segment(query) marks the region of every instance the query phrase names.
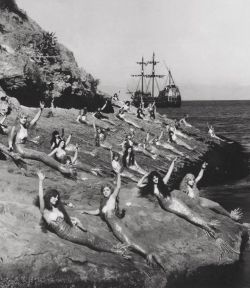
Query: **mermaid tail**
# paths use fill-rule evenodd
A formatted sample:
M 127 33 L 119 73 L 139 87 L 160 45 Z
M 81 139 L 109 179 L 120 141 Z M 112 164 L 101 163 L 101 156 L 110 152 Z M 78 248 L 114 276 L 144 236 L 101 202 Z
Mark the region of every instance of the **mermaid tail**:
M 88 231 L 84 231 L 76 226 L 71 226 L 65 222 L 63 218 L 59 218 L 55 221 L 51 221 L 49 224 L 50 228 L 61 238 L 70 241 L 70 242 L 86 246 L 97 251 L 102 251 L 112 253 L 121 254 L 119 249 L 115 247 L 109 242 L 104 239 L 101 238 Z

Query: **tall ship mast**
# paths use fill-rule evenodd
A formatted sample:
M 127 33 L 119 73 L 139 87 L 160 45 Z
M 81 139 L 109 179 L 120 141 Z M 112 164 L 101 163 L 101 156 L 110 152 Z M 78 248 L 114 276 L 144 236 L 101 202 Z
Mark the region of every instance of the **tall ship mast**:
M 160 62 L 155 60 L 155 53 L 153 53 L 152 60 L 145 62 L 143 56 L 141 61 L 135 62 L 141 66 L 141 74 L 131 75 L 133 77 L 139 77 L 140 79 L 137 86 L 136 90 L 132 98 L 132 104 L 137 107 L 143 102 L 146 107 L 150 103 L 156 102 L 155 103 L 157 107 L 181 107 L 181 95 L 178 86 L 176 86 L 172 75 L 170 70 L 168 69 L 167 81 L 162 90 L 160 90 L 159 85 L 157 79 L 165 77 L 167 75 L 160 75 L 155 73 L 155 66 Z M 151 63 L 152 67 L 151 74 L 145 74 L 144 67 Z M 157 86 L 158 92 L 158 96 L 155 97 L 155 85 Z M 149 79 L 146 84 L 145 78 Z M 152 90 L 149 92 L 150 85 Z M 139 86 L 142 86 L 140 91 Z M 145 83 L 146 85 L 146 91 L 145 88 Z

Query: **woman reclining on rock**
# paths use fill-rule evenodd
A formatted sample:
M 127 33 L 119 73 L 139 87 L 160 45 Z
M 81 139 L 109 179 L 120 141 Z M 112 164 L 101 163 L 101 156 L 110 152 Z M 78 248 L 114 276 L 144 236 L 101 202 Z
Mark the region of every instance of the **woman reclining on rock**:
M 200 171 L 197 177 L 190 173 L 185 176 L 182 181 L 180 185 L 180 191 L 184 192 L 198 204 L 203 207 L 209 208 L 220 214 L 227 216 L 236 221 L 239 221 L 242 217 L 243 216 L 241 210 L 238 208 L 234 210 L 233 209 L 230 213 L 226 210 L 218 203 L 208 199 L 201 197 L 200 198 L 200 193 L 198 188 L 197 187 L 198 182 L 202 179 L 207 163 L 203 163 Z
M 118 112 L 118 114 L 116 116 L 118 119 L 124 121 L 133 126 L 139 129 L 144 130 L 141 126 L 134 121 L 133 121 L 127 117 L 125 115 L 126 112 L 124 108 L 122 107 Z
M 85 107 L 79 111 L 79 114 L 76 120 L 77 122 L 83 124 L 90 125 L 92 124 L 88 121 L 87 116 L 88 110 L 87 112 L 87 107 Z
M 137 243 L 134 238 L 132 234 L 128 231 L 127 227 L 123 224 L 120 218 L 123 218 L 125 214 L 125 210 L 119 211 L 119 194 L 121 186 L 121 177 L 119 172 L 117 175 L 117 182 L 115 190 L 110 184 L 104 184 L 101 189 L 101 195 L 100 208 L 90 211 L 86 210 L 82 211 L 83 214 L 98 215 L 106 222 L 108 226 L 111 230 L 118 240 L 125 244 L 127 244 L 128 248 L 140 254 L 146 258 L 149 264 L 153 264 L 154 262 L 160 266 L 165 272 L 164 267 L 158 255 L 154 253 L 148 251 L 148 249 L 141 243 Z
M 122 159 L 123 167 L 137 172 L 143 175 L 147 173 L 144 169 L 139 166 L 136 161 L 135 158 L 133 147 L 134 146 L 127 146 L 124 151 Z
M 183 156 L 184 156 L 184 152 L 183 154 L 182 152 L 178 150 L 170 144 L 165 142 L 162 142 L 161 140 L 163 136 L 163 131 L 161 131 L 161 133 L 159 137 L 155 137 L 150 140 L 149 139 L 149 133 L 147 133 L 146 141 L 150 144 L 161 147 L 163 148 L 171 151 L 178 155 Z
M 138 182 L 139 179 L 130 172 L 125 168 L 121 165 L 120 160 L 120 156 L 118 152 L 112 151 L 112 147 L 110 150 L 111 158 L 111 163 L 113 170 L 116 174 L 119 173 L 120 173 L 121 176 L 124 177 L 128 178 L 135 182 Z
M 77 244 L 83 245 L 100 252 L 106 252 L 118 254 L 126 257 L 125 253 L 125 249 L 118 245 L 114 246 L 106 240 L 90 232 L 82 226 L 81 222 L 75 217 L 69 217 L 61 201 L 59 192 L 54 189 L 49 189 L 44 195 L 43 190 L 43 182 L 46 176 L 40 171 L 38 171 L 37 174 L 39 178 L 39 196 L 35 203 L 40 209 L 44 226 L 49 230 L 55 233 L 61 238 Z
M 36 124 L 40 117 L 45 104 L 41 102 L 39 110 L 35 116 L 31 121 L 28 121 L 28 115 L 25 113 L 20 113 L 17 119 L 17 124 L 12 127 L 10 132 L 8 141 L 9 147 L 9 152 L 13 151 L 18 154 L 24 159 L 30 159 L 42 162 L 47 165 L 57 170 L 66 176 L 72 176 L 72 171 L 68 168 L 57 162 L 57 161 L 50 157 L 45 153 L 30 149 L 24 148 L 27 141 L 28 135 L 28 130 L 32 128 Z
M 94 168 L 89 165 L 90 164 L 79 162 L 81 161 L 77 161 L 78 157 L 78 150 L 79 148 L 77 143 L 75 146 L 75 150 L 74 155 L 73 157 L 69 156 L 65 150 L 66 144 L 64 140 L 61 140 L 58 145 L 58 147 L 53 150 L 48 156 L 53 157 L 54 155 L 55 160 L 63 164 L 70 169 L 76 169 L 73 171 L 79 170 L 96 175 L 101 172 L 100 168 Z M 88 154 L 92 154 L 89 152 L 84 152 L 84 153 Z
M 196 212 L 191 210 L 189 207 L 180 200 L 173 196 L 171 194 L 167 185 L 172 173 L 176 159 L 171 163 L 171 164 L 167 173 L 163 179 L 157 171 L 153 171 L 146 175 L 144 175 L 138 183 L 139 190 L 141 197 L 147 197 L 151 195 L 155 196 L 157 199 L 161 208 L 167 211 L 175 214 L 200 227 L 205 230 L 206 234 L 207 234 L 216 240 L 216 244 L 222 249 L 222 253 L 226 251 L 235 253 L 240 255 L 240 252 L 235 250 L 221 238 L 217 238 L 215 232 L 216 227 L 219 225 L 219 221 L 213 220 L 207 221 Z

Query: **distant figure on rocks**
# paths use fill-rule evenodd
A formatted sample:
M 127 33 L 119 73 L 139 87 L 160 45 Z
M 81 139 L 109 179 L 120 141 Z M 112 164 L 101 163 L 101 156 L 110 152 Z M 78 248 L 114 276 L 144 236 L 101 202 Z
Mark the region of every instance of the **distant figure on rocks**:
M 98 108 L 97 112 L 94 113 L 94 117 L 98 119 L 106 122 L 111 124 L 112 125 L 116 125 L 113 121 L 109 120 L 109 117 L 102 114 L 101 111 L 102 111 L 101 108 Z
M 88 121 L 87 116 L 88 116 L 87 114 L 88 112 L 87 107 L 85 107 L 79 111 L 79 114 L 76 120 L 79 124 L 80 123 L 88 125 L 90 125 L 92 124 Z
M 107 135 L 107 131 L 104 129 L 96 126 L 95 121 L 94 119 L 93 123 L 93 127 L 95 132 L 95 146 L 98 147 L 102 147 L 106 149 L 109 149 L 113 146 L 108 142 L 106 141 Z
M 116 174 L 119 173 L 120 173 L 121 176 L 130 179 L 135 182 L 138 182 L 139 179 L 136 177 L 134 175 L 121 165 L 120 161 L 120 157 L 119 153 L 116 152 L 112 150 L 112 148 L 110 149 L 111 159 L 111 163 L 113 170 Z
M 141 107 L 138 107 L 137 112 L 137 118 L 140 119 L 144 119 L 145 115 L 143 112 L 143 111 Z
M 191 124 L 187 122 L 187 120 L 189 117 L 189 116 L 187 113 L 184 117 L 179 120 L 179 123 L 182 124 L 187 127 L 192 127 L 192 125 Z
M 10 114 L 12 110 L 12 109 L 9 103 L 6 95 L 1 93 L 0 94 L 1 98 L 0 99 L 0 134 L 5 135 L 7 135 L 8 134 L 10 130 L 8 126 L 4 124 L 7 118 Z
M 106 240 L 90 232 L 81 224 L 80 220 L 74 217 L 70 217 L 67 213 L 61 201 L 60 194 L 57 190 L 53 189 L 48 189 L 44 195 L 43 188 L 43 182 L 46 176 L 40 171 L 38 171 L 37 174 L 39 178 L 39 194 L 38 198 L 35 202 L 35 205 L 39 207 L 42 217 L 44 227 L 58 235 L 61 238 L 77 244 L 83 245 L 100 252 L 105 252 L 114 253 L 122 256 L 127 258 L 125 248 L 118 245 L 114 246 Z
M 143 127 L 142 127 L 135 122 L 136 121 L 133 121 L 127 117 L 125 115 L 126 112 L 124 108 L 122 107 L 123 108 L 119 109 L 118 114 L 116 116 L 118 119 L 124 121 L 133 126 L 139 129 L 144 130 Z
M 147 172 L 137 164 L 134 153 L 133 146 L 127 146 L 124 151 L 122 159 L 123 165 L 123 167 L 127 167 L 126 168 L 137 172 L 143 175 L 145 175 Z
M 192 151 L 195 149 L 189 145 L 177 136 L 177 129 L 174 127 L 173 126 L 169 126 L 169 128 L 167 128 L 167 130 L 169 135 L 169 139 L 170 143 L 176 143 L 178 145 L 182 146 L 191 151 Z
M 175 147 L 170 144 L 166 142 L 162 142 L 161 140 L 163 136 L 164 133 L 162 129 L 160 136 L 159 134 L 159 137 L 155 137 L 150 140 L 149 137 L 149 133 L 147 133 L 146 141 L 150 144 L 161 147 L 163 148 L 171 151 L 178 155 L 183 156 L 184 156 L 184 153 L 183 153 L 175 148 Z
M 102 112 L 107 113 L 114 113 L 114 111 L 112 103 L 112 96 L 110 100 L 109 98 L 107 99 L 106 99 L 105 103 L 101 109 Z
M 243 216 L 241 210 L 238 208 L 234 210 L 233 209 L 230 213 L 223 208 L 220 204 L 211 200 L 201 197 L 200 198 L 200 193 L 198 188 L 197 187 L 198 182 L 202 179 L 205 170 L 208 164 L 204 162 L 198 175 L 196 178 L 193 174 L 186 174 L 186 175 L 183 179 L 180 185 L 180 191 L 184 192 L 201 206 L 204 207 L 209 208 L 220 214 L 227 216 L 236 221 L 240 220 Z
M 233 144 L 235 142 L 231 141 L 228 141 L 223 139 L 215 134 L 215 130 L 213 126 L 208 124 L 207 122 L 208 129 L 208 133 L 210 136 L 211 137 L 220 141 L 225 142 L 229 144 Z
M 155 120 L 155 110 L 156 110 L 155 106 L 155 102 L 151 103 L 149 103 L 148 107 L 147 107 L 149 115 L 151 120 Z
M 109 184 L 104 184 L 101 189 L 101 197 L 100 208 L 91 211 L 85 210 L 82 211 L 83 214 L 98 215 L 105 221 L 117 239 L 123 243 L 127 245 L 128 248 L 140 254 L 145 257 L 146 257 L 148 264 L 157 264 L 165 271 L 164 267 L 159 256 L 156 254 L 148 251 L 148 249 L 142 243 L 138 243 L 134 238 L 132 234 L 129 232 L 127 227 L 123 223 L 120 219 L 124 217 L 125 213 L 125 210 L 120 211 L 119 206 L 119 194 L 121 186 L 121 176 L 118 171 L 117 178 L 117 183 L 115 189 Z

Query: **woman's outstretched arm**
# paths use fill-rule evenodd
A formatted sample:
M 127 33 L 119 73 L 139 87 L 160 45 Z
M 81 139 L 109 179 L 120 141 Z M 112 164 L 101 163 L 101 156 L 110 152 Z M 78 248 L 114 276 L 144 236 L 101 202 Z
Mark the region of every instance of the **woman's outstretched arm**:
M 148 173 L 144 175 L 143 176 L 139 181 L 138 180 L 137 187 L 141 188 L 145 186 L 146 184 L 144 182 L 147 177 L 148 177 L 149 173 Z
M 99 208 L 95 210 L 84 210 L 80 213 L 82 214 L 85 214 L 97 216 L 100 214 L 100 209 Z
M 8 142 L 9 150 L 13 150 L 13 145 L 14 139 L 16 135 L 17 131 L 16 126 L 13 126 L 11 129 L 8 139 Z
M 161 140 L 163 136 L 163 132 L 164 133 L 162 129 L 160 136 L 159 135 L 159 140 Z
M 164 184 L 167 184 L 170 178 L 174 168 L 175 163 L 177 159 L 177 156 L 172 162 L 169 168 L 167 173 L 163 179 Z
M 112 195 L 112 196 L 116 198 L 118 196 L 121 186 L 121 179 L 120 170 L 117 174 L 117 182 L 116 187 Z
M 65 143 L 66 146 L 70 143 L 72 135 L 73 134 L 70 134 L 67 139 Z
M 195 180 L 197 184 L 202 178 L 204 173 L 205 167 L 206 169 L 207 164 L 205 161 L 202 165 L 201 169 L 196 179 Z
M 52 156 L 57 152 L 57 148 L 56 147 L 53 151 L 48 154 L 48 156 Z
M 75 164 L 77 160 L 78 156 L 78 151 L 79 149 L 78 144 L 76 144 L 74 156 L 72 159 L 72 164 Z
M 0 121 L 0 125 L 4 125 L 3 124 L 5 121 L 7 117 L 7 115 L 4 115 Z
M 30 124 L 30 128 L 32 128 L 36 123 L 39 119 L 41 115 L 42 111 L 43 110 L 45 105 L 44 102 L 40 102 L 40 108 L 36 115 L 35 116 L 31 121 Z
M 43 182 L 45 178 L 45 175 L 39 170 L 38 172 L 37 170 L 37 174 L 39 179 L 39 201 L 40 211 L 43 216 L 45 206 L 44 204 L 43 189 Z

